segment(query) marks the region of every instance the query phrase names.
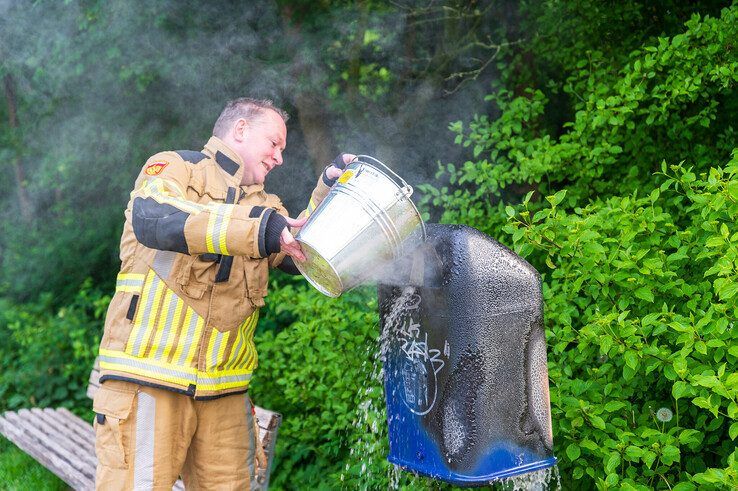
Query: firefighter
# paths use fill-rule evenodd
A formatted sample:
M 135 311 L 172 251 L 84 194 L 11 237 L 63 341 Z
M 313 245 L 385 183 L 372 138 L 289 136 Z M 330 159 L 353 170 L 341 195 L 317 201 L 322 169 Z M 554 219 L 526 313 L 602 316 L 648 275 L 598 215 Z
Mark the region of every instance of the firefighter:
M 99 352 L 101 386 L 94 399 L 98 489 L 170 489 L 181 474 L 187 489 L 258 489 L 257 469 L 267 464 L 257 437 L 253 407 L 246 391 L 258 360 L 253 338 L 259 312 L 267 292 L 269 268 L 277 267 L 298 275 L 294 262 L 306 259 L 288 227 L 300 227 L 306 219 L 291 219 L 278 197 L 263 191 L 265 175 L 283 163 L 282 154 L 286 144 L 286 114 L 267 100 L 244 98 L 229 102 L 214 125 L 213 135 L 201 151 L 182 150 L 161 152 L 150 157 L 140 171 L 125 212 L 125 222 L 120 245 L 121 268 L 107 315 Z M 323 199 L 354 155 L 342 154 L 322 174 L 302 216 L 310 213 Z

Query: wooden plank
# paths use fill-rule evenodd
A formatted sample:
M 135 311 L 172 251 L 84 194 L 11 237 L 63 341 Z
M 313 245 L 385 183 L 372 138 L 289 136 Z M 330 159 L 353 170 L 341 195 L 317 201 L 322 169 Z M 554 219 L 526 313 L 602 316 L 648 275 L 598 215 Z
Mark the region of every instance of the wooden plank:
M 65 408 L 61 407 L 56 409 L 56 411 L 63 416 L 72 423 L 73 423 L 79 428 L 82 433 L 87 432 L 91 437 L 94 442 L 95 434 L 94 430 L 92 426 L 92 422 L 88 422 L 78 417 Z
M 95 386 L 89 384 L 86 392 L 86 396 L 90 399 L 94 399 L 94 396 L 96 392 L 99 387 Z
M 68 461 L 76 468 L 89 477 L 94 477 L 94 469 L 96 465 L 96 461 L 94 458 L 94 449 L 87 448 L 77 443 L 75 439 L 70 438 L 69 429 L 64 425 L 56 424 L 53 420 L 50 422 L 47 416 L 40 410 L 34 407 L 35 411 L 25 409 L 18 411 L 18 416 L 26 420 L 29 426 L 33 426 L 37 428 L 45 434 L 47 439 L 42 442 L 48 447 L 56 449 L 57 453 L 66 455 Z
M 93 399 L 95 392 L 99 389 L 100 383 L 99 379 L 100 379 L 99 363 L 96 357 L 95 364 L 95 368 L 91 371 L 89 379 L 89 383 L 86 394 L 88 398 Z
M 85 446 L 94 448 L 95 440 L 94 430 L 90 432 L 91 426 L 81 418 L 73 414 L 66 415 L 56 409 L 51 408 L 37 409 L 35 408 L 30 411 L 38 410 L 42 411 L 48 420 L 57 422 L 66 426 L 70 434 L 77 439 L 74 440 Z
M 27 426 L 22 419 L 15 412 L 6 412 L 0 418 L 0 431 L 11 441 L 58 476 L 74 489 L 94 489 L 94 479 L 90 479 L 73 466 L 64 455 L 60 455 L 55 448 L 49 448 L 43 444 L 45 436 L 41 431 L 36 428 Z
M 67 449 L 78 457 L 80 464 L 79 469 L 85 472 L 90 476 L 94 476 L 94 469 L 96 465 L 94 442 L 91 442 L 76 432 L 76 426 L 71 427 L 65 423 L 60 423 L 49 414 L 38 408 L 34 408 L 30 410 L 30 417 L 35 417 L 38 425 L 49 437 L 49 443 L 55 442 Z M 23 412 L 28 410 L 20 410 L 19 415 L 23 417 Z
M 59 424 L 68 426 L 70 432 L 77 436 L 77 440 L 74 441 L 80 441 L 86 448 L 89 447 L 94 451 L 95 441 L 95 436 L 94 431 L 89 431 L 93 428 L 82 419 L 73 414 L 69 415 L 66 415 L 59 411 L 51 408 L 46 408 L 42 410 L 50 419 L 58 422 Z

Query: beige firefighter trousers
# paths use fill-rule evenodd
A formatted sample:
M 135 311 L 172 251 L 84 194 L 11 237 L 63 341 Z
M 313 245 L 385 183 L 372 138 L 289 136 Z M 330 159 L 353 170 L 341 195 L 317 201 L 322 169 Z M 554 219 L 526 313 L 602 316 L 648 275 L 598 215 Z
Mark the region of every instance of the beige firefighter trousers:
M 258 435 L 251 401 L 246 394 L 236 394 L 212 400 L 198 401 L 186 395 L 124 381 L 108 380 L 102 384 L 94 398 L 97 465 L 96 478 L 96 490 L 170 490 L 180 475 L 187 490 L 253 490 L 261 489 L 256 479 L 255 466 L 266 466 L 264 454 L 257 442 Z

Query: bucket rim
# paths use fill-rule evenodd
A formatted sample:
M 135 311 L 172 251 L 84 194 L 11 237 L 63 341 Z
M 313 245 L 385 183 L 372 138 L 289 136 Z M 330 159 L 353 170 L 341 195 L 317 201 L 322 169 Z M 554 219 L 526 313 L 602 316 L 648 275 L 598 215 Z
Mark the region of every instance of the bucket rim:
M 357 156 L 356 159 L 348 164 L 360 163 L 364 165 L 368 165 L 375 169 L 397 186 L 399 191 L 402 191 L 404 187 L 409 187 L 411 191 L 409 195 L 403 194 L 403 196 L 408 202 L 417 216 L 418 217 L 422 232 L 422 239 L 424 242 L 427 238 L 427 233 L 425 223 L 417 207 L 411 198 L 414 191 L 414 188 L 398 175 L 388 166 L 376 158 L 369 155 L 362 154 Z M 399 186 L 395 179 L 394 179 L 380 168 L 370 162 L 360 160 L 363 158 L 367 158 L 379 164 L 387 170 L 404 184 L 404 186 Z

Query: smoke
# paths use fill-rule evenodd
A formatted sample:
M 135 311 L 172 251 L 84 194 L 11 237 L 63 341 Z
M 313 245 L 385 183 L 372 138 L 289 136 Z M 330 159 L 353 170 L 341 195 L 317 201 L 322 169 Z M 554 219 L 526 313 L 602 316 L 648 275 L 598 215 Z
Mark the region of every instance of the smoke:
M 21 223 L 14 185 L 10 179 L 3 184 L 3 204 L 0 220 L 9 232 L 0 242 L 3 286 L 16 295 L 34 295 L 37 291 L 76 287 L 86 275 L 102 281 L 113 277 L 117 264 L 117 245 L 123 221 L 122 214 L 137 172 L 148 156 L 165 149 L 200 149 L 210 135 L 213 124 L 226 100 L 242 96 L 269 97 L 291 113 L 285 163 L 268 177 L 266 189 L 279 195 L 294 217 L 304 207 L 326 158 L 340 151 L 371 155 L 385 162 L 412 185 L 432 181 L 438 162 L 461 161 L 466 150 L 454 143 L 446 125 L 480 111 L 492 72 L 449 96 L 439 73 L 418 68 L 427 47 L 430 58 L 441 49 L 428 39 L 435 33 L 410 26 L 408 12 L 396 6 L 369 12 L 364 6 L 313 6 L 299 19 L 276 2 L 98 2 L 38 2 L 23 4 L 0 0 L 0 56 L 3 72 L 11 75 L 16 88 L 19 128 L 2 136 L 0 153 L 8 163 L 17 157 L 26 175 L 25 184 L 35 210 L 33 223 Z M 315 106 L 324 110 L 315 119 L 327 130 L 318 140 L 307 123 Z M 60 280 L 49 279 L 47 271 L 56 271 Z M 0 109 L 5 126 L 6 109 Z

